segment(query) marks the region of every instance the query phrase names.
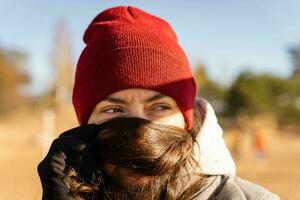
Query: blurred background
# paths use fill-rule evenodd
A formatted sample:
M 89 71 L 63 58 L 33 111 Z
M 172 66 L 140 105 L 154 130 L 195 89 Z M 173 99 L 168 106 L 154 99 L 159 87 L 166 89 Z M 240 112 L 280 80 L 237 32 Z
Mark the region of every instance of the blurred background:
M 220 1 L 212 0 L 160 1 L 76 0 L 72 1 L 62 0 L 29 0 L 25 1 L 7 0 L 0 0 L 0 178 L 0 199 L 22 200 L 40 199 L 41 191 L 39 180 L 36 170 L 37 165 L 47 152 L 52 140 L 62 132 L 78 125 L 71 101 L 71 94 L 76 63 L 84 45 L 82 38 L 84 32 L 91 20 L 102 10 L 117 5 L 133 5 L 166 19 L 177 32 L 179 41 L 189 58 L 198 86 L 198 95 L 207 99 L 213 104 L 223 128 L 226 141 L 236 162 L 239 176 L 259 184 L 280 195 L 282 199 L 300 199 L 300 175 L 300 4 L 299 0 L 276 1 L 266 0 L 251 0 L 240 1 L 236 0 Z

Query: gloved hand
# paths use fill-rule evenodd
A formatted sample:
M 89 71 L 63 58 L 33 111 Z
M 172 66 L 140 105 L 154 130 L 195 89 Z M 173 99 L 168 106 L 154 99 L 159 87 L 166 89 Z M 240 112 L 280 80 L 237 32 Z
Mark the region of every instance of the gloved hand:
M 46 157 L 39 163 L 38 168 L 38 173 L 42 184 L 43 192 L 43 200 L 64 200 L 73 199 L 68 194 L 68 189 L 62 180 L 68 167 L 72 167 L 79 172 L 80 176 L 87 180 L 91 179 L 91 173 L 95 164 L 94 159 L 89 155 L 83 154 L 88 150 L 89 144 L 98 132 L 97 125 L 84 125 L 70 130 L 63 133 L 56 139 L 53 142 Z

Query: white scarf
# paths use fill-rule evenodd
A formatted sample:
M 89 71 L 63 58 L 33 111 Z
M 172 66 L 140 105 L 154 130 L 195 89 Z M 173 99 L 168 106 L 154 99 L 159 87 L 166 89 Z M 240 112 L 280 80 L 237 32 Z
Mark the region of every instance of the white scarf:
M 200 131 L 196 139 L 198 141 L 199 147 L 196 143 L 195 147 L 195 156 L 199 163 L 201 168 L 201 173 L 207 175 L 231 175 L 236 176 L 236 169 L 235 164 L 227 147 L 223 138 L 223 131 L 218 123 L 214 110 L 210 104 L 206 100 L 201 98 L 196 99 L 198 109 L 200 110 L 201 115 L 204 115 L 204 121 L 202 122 L 202 126 Z

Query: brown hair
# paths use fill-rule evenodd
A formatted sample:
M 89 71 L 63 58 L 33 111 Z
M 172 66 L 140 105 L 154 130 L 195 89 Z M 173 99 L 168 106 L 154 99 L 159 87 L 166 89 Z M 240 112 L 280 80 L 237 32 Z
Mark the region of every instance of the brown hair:
M 136 171 L 146 176 L 152 177 L 149 187 L 141 188 L 141 190 L 129 191 L 130 199 L 140 199 L 146 191 L 156 191 L 150 195 L 148 194 L 147 198 L 152 199 L 165 199 L 170 200 L 181 199 L 183 200 L 188 199 L 200 189 L 203 183 L 203 177 L 196 168 L 200 167 L 193 157 L 194 144 L 197 144 L 196 139 L 201 126 L 201 117 L 199 112 L 195 108 L 193 128 L 190 132 L 177 127 L 157 124 L 145 119 L 137 118 L 115 118 L 101 124 L 100 131 L 91 144 L 90 148 L 90 152 L 99 163 L 104 161 L 112 163 L 118 166 L 130 168 L 134 165 Z M 69 189 L 70 193 L 76 200 L 87 199 L 125 199 L 120 195 L 114 190 L 110 191 L 107 187 L 107 185 L 113 186 L 110 188 L 116 188 L 115 183 L 111 183 L 105 175 L 103 171 L 99 168 L 94 174 L 93 180 L 89 183 L 85 183 L 78 175 L 75 169 L 68 170 L 64 180 Z M 121 186 L 117 186 L 118 189 L 122 190 Z

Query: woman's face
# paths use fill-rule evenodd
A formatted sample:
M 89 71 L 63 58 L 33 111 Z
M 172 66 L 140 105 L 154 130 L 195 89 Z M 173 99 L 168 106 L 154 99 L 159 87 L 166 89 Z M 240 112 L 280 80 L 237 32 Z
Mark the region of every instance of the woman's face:
M 114 93 L 109 96 L 105 99 L 101 101 L 97 104 L 92 112 L 88 121 L 89 124 L 99 124 L 103 122 L 112 118 L 119 117 L 135 117 L 142 118 L 158 123 L 166 125 L 171 125 L 185 129 L 185 123 L 183 115 L 180 110 L 176 102 L 173 98 L 164 95 L 156 91 L 145 89 L 126 89 Z
M 156 91 L 145 89 L 128 89 L 115 92 L 102 101 L 99 102 L 95 107 L 88 121 L 89 124 L 99 124 L 110 119 L 117 117 L 135 117 L 142 118 L 165 125 L 172 125 L 184 129 L 185 127 L 185 122 L 184 117 L 179 108 L 175 100 Z M 132 169 L 117 166 L 111 163 L 105 162 L 102 167 L 105 172 L 110 176 L 117 175 L 121 185 L 125 187 L 140 187 L 150 182 L 150 178 L 137 173 Z

